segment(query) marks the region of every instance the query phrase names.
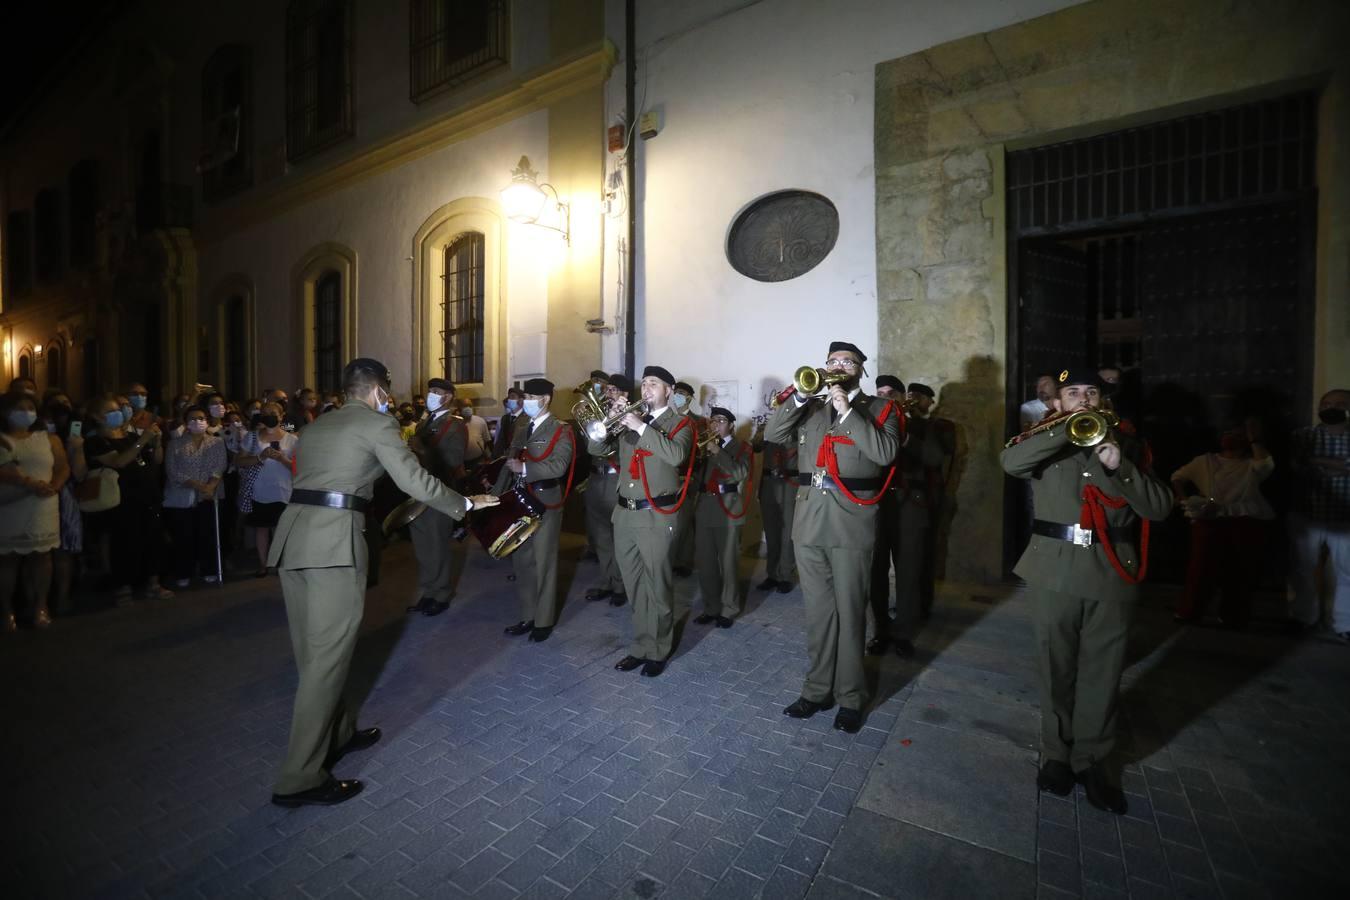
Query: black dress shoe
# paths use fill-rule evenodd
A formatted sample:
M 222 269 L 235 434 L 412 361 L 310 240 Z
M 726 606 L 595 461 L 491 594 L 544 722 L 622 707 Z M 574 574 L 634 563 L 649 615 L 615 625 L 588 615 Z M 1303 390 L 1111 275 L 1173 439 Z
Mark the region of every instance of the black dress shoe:
M 378 727 L 372 727 L 355 731 L 349 740 L 341 747 L 331 753 L 325 760 L 325 768 L 330 768 L 348 754 L 366 749 L 377 744 L 383 734 Z
M 357 780 L 340 780 L 330 777 L 324 784 L 308 790 L 289 794 L 273 794 L 270 801 L 275 805 L 292 808 L 308 805 L 330 806 L 344 802 L 358 795 L 363 790 L 363 784 Z
M 895 651 L 898 656 L 905 659 L 913 658 L 916 652 L 914 644 L 910 640 L 900 639 L 895 642 Z
M 865 655 L 875 656 L 884 654 L 890 643 L 890 639 L 883 637 L 876 637 L 867 643 L 865 650 Z
M 851 734 L 855 734 L 862 728 L 863 718 L 859 710 L 844 707 L 840 707 L 833 725 L 835 729 Z
M 776 589 L 779 583 L 778 581 L 772 578 L 766 578 L 755 587 L 759 590 L 767 591 Z
M 594 588 L 586 591 L 584 596 L 586 601 L 598 601 L 608 599 L 613 596 L 612 590 L 601 588 Z
M 790 592 L 794 589 L 794 585 L 790 582 L 786 581 L 778 581 L 776 588 L 777 592 L 781 594 L 785 594 Z
M 415 612 L 424 612 L 430 605 L 434 603 L 433 599 L 429 597 L 421 597 L 417 603 L 406 608 L 406 612 L 410 613 Z
M 709 613 L 705 613 L 698 616 L 693 620 L 695 624 L 702 625 L 706 625 L 715 621 L 717 617 Z
M 666 667 L 666 661 L 648 660 L 644 665 L 641 671 L 641 675 L 645 677 L 656 677 L 662 674 Z
M 1076 774 L 1078 782 L 1084 786 L 1087 799 L 1096 808 L 1122 816 L 1128 808 L 1123 791 L 1117 786 L 1111 783 L 1100 764 L 1094 764 L 1085 770 Z
M 438 615 L 448 610 L 450 606 L 449 601 L 433 601 L 428 607 L 422 610 L 423 615 L 429 617 Z
M 1074 773 L 1068 764 L 1060 760 L 1048 760 L 1040 768 L 1037 778 L 1037 786 L 1039 790 L 1049 792 L 1059 796 L 1067 796 L 1073 789 L 1075 781 Z
M 642 666 L 646 663 L 645 659 L 630 656 L 626 656 L 615 664 L 614 668 L 620 671 L 627 672 Z
M 683 578 L 689 576 L 693 573 L 690 568 L 683 566 L 676 566 L 671 569 L 674 576 Z
M 833 704 L 833 698 L 828 698 L 821 702 L 811 701 L 803 697 L 799 698 L 783 710 L 784 714 L 792 718 L 801 719 L 809 718 L 817 712 L 831 708 Z
M 535 627 L 531 630 L 528 641 L 537 643 L 547 640 L 550 636 L 553 629 L 550 625 L 550 627 Z
M 533 620 L 529 621 L 522 621 L 515 624 L 504 629 L 504 633 L 510 636 L 519 636 L 531 632 L 533 628 Z
M 616 607 L 622 607 L 627 601 L 626 594 L 615 592 L 609 599 L 609 605 Z
M 716 616 L 716 627 L 721 628 L 730 628 L 734 624 L 734 620 L 725 616 Z

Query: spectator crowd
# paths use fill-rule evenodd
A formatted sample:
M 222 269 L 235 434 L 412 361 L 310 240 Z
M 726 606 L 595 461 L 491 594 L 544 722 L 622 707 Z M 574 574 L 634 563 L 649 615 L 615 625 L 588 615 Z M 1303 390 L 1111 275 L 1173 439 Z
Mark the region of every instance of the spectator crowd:
M 144 599 L 168 599 L 193 586 L 217 584 L 227 575 L 235 549 L 256 551 L 255 577 L 269 577 L 266 561 L 273 530 L 290 497 L 300 431 L 318 416 L 343 405 L 342 395 L 301 388 L 291 398 L 284 389 L 267 388 L 256 398 L 230 399 L 207 385 L 157 404 L 143 384 L 75 402 L 65 390 L 53 386 L 40 395 L 32 379 L 15 378 L 0 401 L 0 632 L 13 632 L 22 624 L 41 629 L 75 610 L 77 595 L 85 605 L 127 606 Z M 423 397 L 390 408 L 409 434 L 426 411 Z M 481 429 L 480 452 L 490 452 L 487 422 L 472 414 L 471 399 L 457 408 L 471 428 Z

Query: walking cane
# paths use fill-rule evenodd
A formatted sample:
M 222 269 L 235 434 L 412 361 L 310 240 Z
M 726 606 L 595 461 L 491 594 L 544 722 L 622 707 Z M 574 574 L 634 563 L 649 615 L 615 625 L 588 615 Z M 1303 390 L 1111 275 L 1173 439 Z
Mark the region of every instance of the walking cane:
M 215 532 L 215 539 L 217 570 L 217 584 L 223 586 L 223 570 L 221 552 L 219 510 L 218 495 L 213 493 L 213 513 Z

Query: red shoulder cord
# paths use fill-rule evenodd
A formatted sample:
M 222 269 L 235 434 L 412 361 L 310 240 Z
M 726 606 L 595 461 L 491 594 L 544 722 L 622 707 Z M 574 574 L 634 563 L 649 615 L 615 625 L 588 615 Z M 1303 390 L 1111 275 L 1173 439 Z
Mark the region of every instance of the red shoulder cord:
M 750 472 L 746 482 L 746 488 L 743 494 L 743 498 L 753 494 L 754 470 L 753 450 L 748 442 L 743 447 L 740 456 L 750 454 Z M 738 515 L 734 515 L 728 510 L 723 501 L 721 493 L 714 493 L 718 504 L 725 516 L 731 520 L 739 520 L 744 518 L 748 510 L 748 499 L 742 503 L 742 512 Z M 714 466 L 707 482 L 707 487 L 711 492 L 719 483 L 716 476 L 722 473 Z
M 636 448 L 630 460 L 630 477 L 641 479 L 644 494 L 650 508 L 662 515 L 672 515 L 679 511 L 686 499 L 688 487 L 690 483 L 696 455 L 695 451 L 698 441 L 697 425 L 690 417 L 685 416 L 666 438 L 671 439 L 687 424 L 691 424 L 693 436 L 688 465 L 684 477 L 679 499 L 673 506 L 666 508 L 658 506 L 651 495 L 645 470 L 645 459 L 653 454 L 648 450 Z
M 1089 484 L 1083 490 L 1083 503 L 1080 514 L 1080 527 L 1093 529 L 1095 536 L 1101 543 L 1111 566 L 1122 580 L 1129 585 L 1135 585 L 1144 581 L 1147 575 L 1150 531 L 1150 522 L 1147 518 L 1142 521 L 1140 536 L 1140 561 L 1136 575 L 1130 575 L 1119 560 L 1109 536 L 1109 527 L 1105 509 L 1121 509 L 1128 503 L 1124 497 L 1110 497 L 1095 485 Z M 1143 468 L 1150 469 L 1152 457 L 1151 447 L 1145 442 L 1143 453 Z
M 818 450 L 816 466 L 824 466 L 841 491 L 851 502 L 863 506 L 871 506 L 880 503 L 889 487 L 897 469 L 894 463 L 890 465 L 885 481 L 875 497 L 870 499 L 859 498 L 847 487 L 839 474 L 837 457 L 834 449 L 834 445 L 854 445 L 854 441 L 848 437 L 827 434 Z M 894 403 L 888 400 L 876 424 L 882 426 L 893 411 Z M 902 438 L 906 431 L 904 415 L 899 415 L 899 430 Z
M 538 456 L 531 455 L 526 446 L 522 446 L 520 458 L 527 462 L 540 462 L 550 457 L 557 443 L 564 432 L 568 435 L 572 451 L 565 490 L 558 504 L 549 504 L 540 499 L 539 501 L 546 510 L 558 509 L 564 505 L 569 495 L 572 486 L 577 454 L 575 439 L 570 425 L 558 419 L 558 426 L 552 439 L 542 454 Z M 532 497 L 539 499 L 528 482 L 524 485 Z

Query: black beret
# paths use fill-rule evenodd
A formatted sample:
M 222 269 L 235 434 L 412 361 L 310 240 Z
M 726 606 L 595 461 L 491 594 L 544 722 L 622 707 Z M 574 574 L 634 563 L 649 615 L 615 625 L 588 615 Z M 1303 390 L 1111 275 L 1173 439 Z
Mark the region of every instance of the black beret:
M 615 373 L 608 376 L 607 380 L 612 386 L 616 387 L 625 392 L 631 392 L 633 389 L 633 383 L 627 376 L 622 373 Z
M 1079 367 L 1062 369 L 1055 377 L 1057 389 L 1073 385 L 1088 385 L 1095 386 L 1102 390 L 1106 389 L 1106 384 L 1095 368 Z
M 670 386 L 674 387 L 676 383 L 675 377 L 666 369 L 660 366 L 648 365 L 644 369 L 642 378 L 651 377 L 656 377 Z
M 858 358 L 860 362 L 866 362 L 867 358 L 857 346 L 849 342 L 835 341 L 830 344 L 828 353 L 832 354 L 839 351 L 847 351 L 852 353 Z
M 589 378 L 594 379 L 598 379 L 602 381 L 609 381 L 609 376 L 604 371 L 596 369 L 590 372 Z
M 387 388 L 390 382 L 390 377 L 387 367 L 377 360 L 370 358 L 356 358 L 347 364 L 344 370 L 344 383 L 347 379 L 346 374 L 358 371 L 367 372 L 383 382 Z
M 716 416 L 724 416 L 730 423 L 735 423 L 735 417 L 733 413 L 725 407 L 717 406 L 711 406 L 709 410 L 709 418 Z
M 679 381 L 674 384 L 674 389 L 683 391 L 693 396 L 695 392 L 692 386 L 685 382 Z
M 432 378 L 427 383 L 428 390 L 433 389 L 440 389 L 451 393 L 455 393 L 456 389 L 453 383 L 447 379 L 441 378 Z
M 913 382 L 908 385 L 908 392 L 925 395 L 930 398 L 935 398 L 935 393 L 932 388 L 924 384 L 917 382 Z
M 552 382 L 544 378 L 531 378 L 523 381 L 523 389 L 525 393 L 536 395 L 553 395 L 555 386 Z
M 898 392 L 903 393 L 905 389 L 904 385 L 897 376 L 887 374 L 883 374 L 876 377 L 876 388 L 889 387 Z

